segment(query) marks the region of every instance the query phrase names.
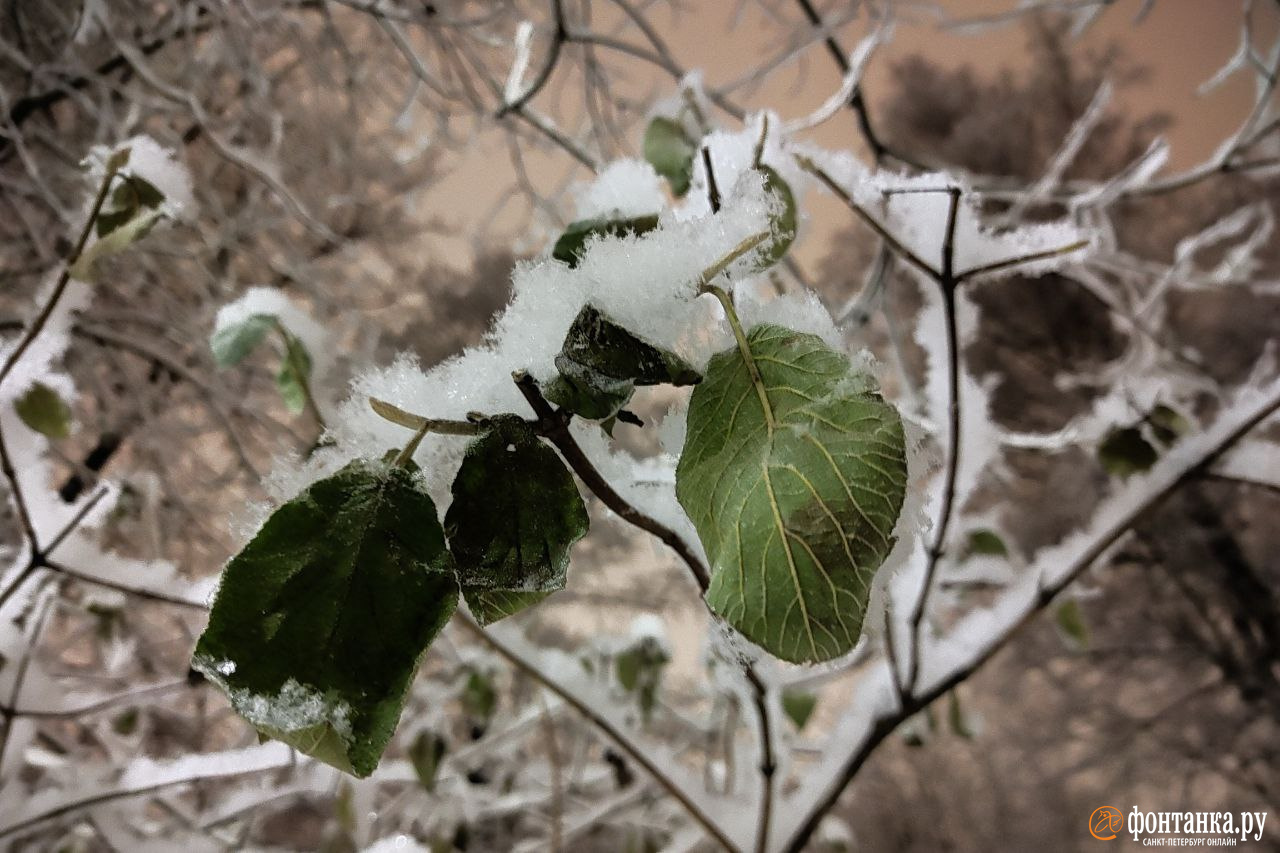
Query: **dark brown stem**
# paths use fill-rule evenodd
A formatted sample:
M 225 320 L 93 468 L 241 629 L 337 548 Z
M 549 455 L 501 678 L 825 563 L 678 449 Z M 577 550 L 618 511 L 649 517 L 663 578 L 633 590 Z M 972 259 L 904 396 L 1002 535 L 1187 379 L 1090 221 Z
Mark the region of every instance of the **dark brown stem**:
M 810 159 L 802 155 L 796 155 L 796 162 L 801 168 L 818 178 L 824 187 L 843 202 L 884 240 L 894 252 L 932 279 L 937 280 L 941 273 L 923 260 L 899 241 L 888 229 L 853 199 L 851 195 L 820 167 Z
M 686 564 L 704 596 L 709 588 L 710 578 L 708 570 L 679 535 L 655 519 L 640 511 L 619 495 L 590 462 L 569 431 L 570 415 L 551 406 L 532 377 L 525 373 L 517 373 L 514 378 L 517 385 L 538 418 L 539 432 L 556 447 L 579 479 L 610 509 L 629 523 L 657 537 L 676 552 Z M 762 794 L 758 817 L 756 851 L 764 851 L 767 846 L 772 817 L 773 783 L 776 767 L 768 705 L 768 688 L 752 666 L 744 665 L 744 674 L 752 689 L 754 703 L 759 720 L 761 759 Z
M 854 88 L 848 106 L 855 114 L 861 133 L 872 153 L 875 163 L 880 166 L 886 158 L 898 161 L 901 164 L 919 170 L 925 169 L 922 165 L 890 148 L 879 136 L 872 124 L 860 84 Z M 850 70 L 847 54 L 834 35 L 827 35 L 824 41 L 829 53 L 843 74 L 848 74 Z M 824 25 L 821 16 L 809 0 L 796 0 L 811 25 L 821 29 Z
M 44 329 L 65 292 L 71 277 L 71 270 L 84 251 L 107 196 L 116 173 L 123 164 L 119 155 L 114 155 L 106 164 L 105 173 L 84 226 L 70 255 L 65 261 L 61 272 L 47 301 L 0 368 L 0 387 L 4 383 L 21 357 Z M 11 587 L 0 594 L 0 602 L 8 599 L 12 592 L 44 559 L 37 533 L 3 434 L 0 428 L 0 471 L 8 483 L 21 527 L 28 543 L 29 557 L 27 568 Z
M 553 39 L 545 62 L 538 75 L 526 90 L 512 102 L 503 104 L 496 113 L 496 118 L 502 118 L 513 112 L 519 113 L 529 101 L 539 93 L 549 80 L 558 62 L 563 45 L 568 39 L 568 33 L 564 18 L 562 0 L 552 0 L 551 4 L 555 29 L 553 33 Z
M 1089 240 L 1081 240 L 1053 249 L 1033 253 L 986 264 L 967 270 L 955 276 L 955 281 L 957 285 L 969 279 L 985 274 L 1010 268 L 1032 262 L 1064 255 L 1084 248 L 1089 245 Z
M 961 355 L 959 346 L 955 294 L 957 283 L 954 274 L 954 242 L 961 190 L 952 187 L 943 244 L 942 270 L 936 280 L 942 294 L 947 338 L 948 406 L 948 428 L 947 461 L 937 532 L 929 551 L 921 590 L 910 616 L 910 653 L 907 672 L 900 692 L 908 696 L 913 692 L 919 669 L 920 633 L 938 564 L 944 552 L 952 514 L 960 454 L 961 407 L 959 377 Z
M 687 565 L 701 589 L 705 592 L 710 582 L 709 573 L 701 561 L 677 533 L 634 507 L 616 491 L 592 464 L 575 440 L 569 430 L 570 415 L 553 408 L 543 395 L 536 381 L 529 374 L 519 373 L 515 377 L 516 384 L 538 418 L 539 430 L 559 451 L 576 475 L 609 509 L 629 523 L 655 536 L 674 551 Z
M 721 208 L 721 196 L 716 181 L 714 171 L 708 146 L 703 146 L 701 152 L 707 179 L 707 189 L 710 208 L 713 213 L 718 213 Z

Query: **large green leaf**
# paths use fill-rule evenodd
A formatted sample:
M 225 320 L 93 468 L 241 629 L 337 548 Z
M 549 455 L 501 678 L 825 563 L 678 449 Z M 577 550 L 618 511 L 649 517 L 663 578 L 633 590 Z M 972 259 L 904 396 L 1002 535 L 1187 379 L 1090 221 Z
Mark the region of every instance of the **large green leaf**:
M 478 620 L 485 624 L 510 614 L 565 586 L 570 547 L 588 532 L 589 519 L 577 486 L 561 458 L 518 416 L 506 415 L 491 419 L 487 430 L 470 443 L 452 487 L 453 501 L 446 515 L 445 527 L 464 595 Z
M 745 340 L 760 381 L 738 347 L 715 355 L 690 401 L 687 439 L 677 470 L 677 497 L 696 527 L 711 564 L 711 583 L 706 598 L 712 610 L 770 653 L 792 662 L 821 662 L 849 651 L 859 638 L 873 574 L 893 547 L 892 531 L 901 509 L 907 480 L 903 431 L 898 413 L 879 396 L 871 377 L 852 368 L 847 358 L 814 336 L 767 324 L 754 328 Z
M 671 118 L 659 116 L 653 119 L 646 129 L 643 141 L 644 158 L 654 167 L 656 172 L 666 178 L 675 196 L 683 196 L 688 190 L 691 182 L 693 158 L 697 150 L 696 144 L 690 140 L 679 122 Z
M 613 321 L 593 306 L 584 305 L 567 332 L 560 354 L 554 359 L 560 375 L 547 386 L 545 393 L 549 400 L 582 417 L 601 420 L 615 416 L 629 400 L 635 387 L 662 384 L 685 385 L 694 384 L 701 380 L 700 374 L 679 356 L 648 343 Z
M 458 588 L 434 504 L 409 470 L 375 462 L 355 461 L 281 506 L 226 568 L 207 628 L 196 647 L 192 665 L 227 692 L 236 710 L 264 733 L 362 778 L 373 771 L 394 730 L 420 656 L 454 611 Z
M 629 234 L 639 235 L 655 229 L 658 224 L 658 216 L 655 214 L 630 218 L 617 218 L 599 217 L 576 221 L 570 224 L 555 244 L 552 254 L 553 258 L 564 262 L 572 268 L 577 266 L 584 254 L 587 241 L 593 237 L 618 237 Z

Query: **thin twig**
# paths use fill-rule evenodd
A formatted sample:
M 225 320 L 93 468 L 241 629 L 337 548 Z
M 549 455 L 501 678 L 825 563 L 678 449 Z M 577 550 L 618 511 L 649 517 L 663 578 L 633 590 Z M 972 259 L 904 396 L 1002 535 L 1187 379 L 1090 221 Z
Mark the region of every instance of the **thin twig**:
M 381 399 L 370 397 L 369 402 L 371 409 L 382 418 L 405 428 L 431 433 L 464 436 L 476 436 L 484 429 L 483 424 L 475 421 L 461 421 L 445 419 L 432 419 L 409 412 Z
M 562 853 L 563 845 L 564 790 L 563 775 L 563 760 L 558 747 L 555 722 L 544 700 L 543 703 L 542 724 L 548 759 L 551 770 L 551 813 L 550 817 L 551 827 L 549 843 L 551 853 Z
M 872 124 L 860 84 L 854 88 L 848 103 L 849 107 L 855 114 L 861 133 L 872 153 L 875 162 L 878 166 L 887 158 L 897 161 L 901 164 L 919 170 L 925 169 L 922 165 L 893 149 L 879 137 Z M 834 35 L 829 34 L 823 39 L 828 51 L 844 75 L 850 74 L 850 67 L 847 53 L 839 43 Z M 809 0 L 796 0 L 810 24 L 816 28 L 823 29 L 824 23 L 819 13 Z
M 48 299 L 0 368 L 0 387 L 10 374 L 19 360 L 46 326 L 66 290 L 71 278 L 71 270 L 82 254 L 90 238 L 95 223 L 108 195 L 114 177 L 127 160 L 127 156 L 114 155 L 106 164 L 105 173 L 85 223 L 71 253 L 68 257 Z M 40 560 L 41 550 L 37 533 L 1 429 L 0 430 L 0 470 L 8 482 L 19 520 L 27 540 L 32 564 Z
M 549 690 L 574 709 L 611 740 L 684 807 L 687 812 L 720 844 L 728 850 L 736 850 L 737 846 L 728 838 L 712 818 L 676 784 L 661 769 L 651 758 L 633 744 L 613 723 L 541 671 L 535 664 L 529 661 L 490 632 L 482 628 L 465 614 L 458 614 L 455 620 L 521 672 Z
M 655 536 L 674 551 L 689 568 L 701 589 L 708 589 L 710 581 L 707 569 L 682 538 L 673 530 L 637 509 L 623 498 L 596 469 L 573 437 L 569 429 L 569 414 L 553 408 L 545 398 L 533 377 L 525 373 L 518 373 L 514 377 L 517 386 L 538 418 L 541 433 L 556 447 L 577 476 L 610 510 L 629 523 Z
M 893 251 L 932 279 L 938 279 L 940 272 L 927 263 L 904 245 L 881 223 L 853 199 L 851 195 L 832 178 L 828 173 L 807 157 L 798 154 L 795 158 L 799 166 L 815 176 L 827 189 L 844 203 L 891 247 Z
M 958 274 L 954 278 L 957 285 L 971 278 L 1037 261 L 1069 254 L 1089 246 L 1091 241 L 1084 239 L 1056 248 L 1028 254 L 982 265 L 975 267 Z
M 496 113 L 495 118 L 502 118 L 509 113 L 521 111 L 528 102 L 539 93 L 549 80 L 559 60 L 563 45 L 568 39 L 568 33 L 565 21 L 562 0 L 551 0 L 551 4 L 554 24 L 553 39 L 546 60 L 537 77 L 523 93 L 513 101 L 503 104 Z
M 721 208 L 721 196 L 717 185 L 711 158 L 709 147 L 704 145 L 701 150 L 706 175 L 708 199 L 712 213 L 718 213 Z

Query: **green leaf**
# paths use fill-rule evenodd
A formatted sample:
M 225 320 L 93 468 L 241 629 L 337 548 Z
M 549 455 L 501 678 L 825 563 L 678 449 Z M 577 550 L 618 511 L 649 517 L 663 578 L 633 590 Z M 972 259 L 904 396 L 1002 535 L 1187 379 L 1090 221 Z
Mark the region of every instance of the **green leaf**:
M 771 218 L 770 223 L 772 235 L 761 247 L 759 256 L 761 269 L 771 266 L 781 260 L 793 242 L 797 232 L 798 210 L 794 196 L 789 186 L 772 167 L 765 165 L 756 167 L 764 174 L 766 190 L 778 196 L 781 202 L 781 210 Z
M 680 386 L 701 382 L 701 375 L 679 356 L 648 343 L 613 321 L 593 306 L 584 305 L 569 328 L 555 363 L 560 375 L 543 389 L 547 399 L 573 413 L 588 419 L 605 420 L 616 417 L 630 399 L 635 387 L 668 384 Z
M 44 383 L 36 382 L 14 404 L 16 412 L 24 424 L 36 432 L 51 438 L 59 439 L 69 437 L 71 430 L 71 413 L 68 407 L 54 390 Z
M 713 611 L 750 639 L 777 657 L 794 662 L 822 662 L 850 651 L 859 638 L 873 575 L 893 547 L 892 531 L 901 510 L 907 479 L 903 428 L 896 410 L 882 400 L 871 377 L 854 369 L 847 358 L 815 336 L 768 324 L 754 328 L 745 340 L 761 380 L 758 384 L 738 347 L 713 356 L 703 383 L 694 390 L 689 407 L 687 438 L 677 470 L 677 497 L 695 526 L 710 561 L 711 581 L 706 600 Z
M 1089 644 L 1089 630 L 1078 601 L 1072 597 L 1059 604 L 1055 611 L 1055 622 L 1062 633 L 1077 649 L 1087 649 Z
M 478 623 L 484 627 L 537 604 L 552 594 L 552 591 L 533 592 L 467 587 L 462 590 L 468 606 Z
M 638 684 L 642 661 L 640 649 L 630 649 L 617 655 L 615 659 L 615 672 L 619 683 L 625 691 L 630 692 L 634 691 Z
M 654 168 L 656 172 L 666 178 L 675 196 L 682 196 L 688 191 L 691 181 L 694 156 L 698 149 L 694 141 L 690 140 L 677 120 L 665 117 L 655 117 L 646 128 L 643 143 L 643 156 Z
M 126 737 L 130 736 L 136 732 L 139 719 L 139 712 L 137 708 L 130 707 L 125 710 L 114 718 L 111 722 L 112 730 L 117 734 Z
M 620 686 L 627 692 L 634 694 L 644 720 L 648 721 L 656 705 L 658 690 L 665 667 L 669 662 L 669 657 L 662 645 L 650 637 L 644 637 L 614 657 L 615 673 Z
M 792 722 L 797 731 L 802 731 L 807 723 L 816 707 L 818 699 L 816 694 L 804 691 L 792 690 L 787 690 L 782 693 L 781 700 L 783 711 Z
M 1167 406 L 1161 404 L 1155 406 L 1146 418 L 1156 440 L 1166 447 L 1171 446 L 1181 437 L 1191 430 L 1190 424 L 1186 418 L 1175 410 Z
M 605 431 L 611 435 L 618 414 L 630 400 L 634 392 L 635 384 L 632 380 L 612 378 L 576 363 L 561 355 L 554 360 L 560 374 L 543 389 L 544 396 L 552 403 L 583 418 L 602 421 L 607 424 Z
M 465 598 L 478 620 L 484 625 L 517 611 L 564 587 L 571 546 L 586 534 L 590 521 L 573 477 L 557 453 L 540 439 L 522 419 L 512 414 L 491 418 L 486 431 L 470 443 L 452 486 L 453 500 L 445 517 L 445 527 Z
M 1106 436 L 1098 450 L 1099 460 L 1107 472 L 1124 478 L 1136 473 L 1150 469 L 1158 459 L 1159 453 L 1144 436 L 1138 427 L 1115 428 Z
M 474 668 L 467 667 L 468 676 L 462 692 L 462 702 L 464 710 L 471 716 L 482 723 L 487 723 L 493 715 L 497 702 L 497 693 L 490 674 Z
M 265 734 L 361 778 L 372 772 L 392 735 L 420 656 L 454 611 L 458 589 L 435 506 L 410 470 L 374 462 L 356 461 L 310 487 L 275 511 L 245 548 L 226 566 L 207 629 L 197 643 L 192 665 L 227 692 L 236 710 Z
M 210 346 L 216 365 L 221 369 L 239 364 L 262 342 L 267 334 L 276 324 L 276 318 L 267 314 L 255 314 L 235 324 L 220 328 L 210 337 Z
M 165 197 L 161 191 L 145 179 L 135 176 L 124 176 L 112 192 L 106 204 L 95 222 L 95 229 L 98 236 L 103 237 L 120 228 L 143 210 L 154 210 L 164 202 Z
M 447 743 L 441 735 L 432 731 L 422 731 L 416 737 L 409 748 L 408 752 L 411 763 L 420 782 L 428 792 L 434 791 L 436 777 L 441 763 L 447 751 Z
M 605 217 L 598 217 L 575 221 L 568 226 L 553 248 L 552 257 L 567 264 L 572 268 L 577 266 L 585 251 L 586 244 L 591 237 L 620 237 L 624 235 L 640 235 L 656 229 L 658 222 L 658 215 L 654 214 L 632 218 L 612 219 Z
M 339 827 L 347 833 L 354 833 L 358 825 L 355 812 L 354 793 L 354 786 L 344 779 L 340 785 L 334 803 L 335 819 Z
M 990 529 L 980 528 L 969 532 L 967 541 L 962 553 L 962 560 L 975 555 L 1005 557 L 1009 556 L 1008 548 L 1001 537 Z
M 69 271 L 71 276 L 81 281 L 92 282 L 95 264 L 98 260 L 120 252 L 132 244 L 146 236 L 163 215 L 163 210 L 155 209 L 143 212 L 114 227 L 109 233 L 90 244 L 75 261 Z
M 280 328 L 285 340 L 285 351 L 277 377 L 277 387 L 288 410 L 295 415 L 302 413 L 306 409 L 308 394 L 308 384 L 311 368 L 311 358 L 305 347 L 298 338 Z
M 971 740 L 976 736 L 976 732 L 968 716 L 964 711 L 957 691 L 953 689 L 948 694 L 948 723 L 953 733 L 967 740 Z

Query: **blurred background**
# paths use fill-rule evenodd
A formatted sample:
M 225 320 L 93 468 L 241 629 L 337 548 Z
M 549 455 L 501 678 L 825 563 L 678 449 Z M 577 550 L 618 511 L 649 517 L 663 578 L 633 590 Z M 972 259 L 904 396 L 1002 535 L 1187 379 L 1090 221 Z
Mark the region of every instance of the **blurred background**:
M 841 109 L 805 138 L 896 169 L 942 168 L 1008 187 L 1034 184 L 1107 80 L 1115 94 L 1061 181 L 1105 181 L 1164 137 L 1172 176 L 1208 163 L 1261 102 L 1273 110 L 1280 4 L 1223 0 L 1080 2 L 807 3 L 789 0 L 434 3 L 415 0 L 1 0 L 0 30 L 0 334 L 14 335 L 79 229 L 86 189 L 79 164 L 90 148 L 146 132 L 176 151 L 193 174 L 199 212 L 103 264 L 90 308 L 75 319 L 65 367 L 78 386 L 73 433 L 50 443 L 51 489 L 71 504 L 109 477 L 121 493 L 100 531 L 104 548 L 141 561 L 168 561 L 185 578 L 211 578 L 244 541 L 243 522 L 277 456 L 306 452 L 323 430 L 311 414 L 291 415 L 275 392 L 276 355 L 263 351 L 236 369 L 217 370 L 206 346 L 216 310 L 254 285 L 278 288 L 320 320 L 335 342 L 339 373 L 322 393 L 338 399 L 353 372 L 409 351 L 428 367 L 477 344 L 509 295 L 512 266 L 542 256 L 573 215 L 573 193 L 602 162 L 637 155 L 650 108 L 696 70 L 725 127 L 762 108 L 792 119 L 813 112 L 841 86 L 841 59 L 868 33 L 891 22 L 893 35 L 871 56 L 859 88 L 864 109 Z M 1071 611 L 1048 610 L 948 699 L 905 723 L 866 763 L 835 811 L 854 842 L 833 829 L 814 848 L 871 850 L 1094 849 L 1086 819 L 1097 806 L 1274 811 L 1280 791 L 1280 464 L 1272 450 L 1257 480 L 1198 475 L 1152 512 L 1086 581 Z M 171 759 L 252 745 L 257 739 L 218 693 L 186 675 L 203 612 L 50 572 L 38 582 L 57 590 L 30 644 L 2 651 L 0 801 L 16 826 L 32 793 L 84 789 L 78 804 L 0 837 L 12 849 L 360 849 L 392 835 L 442 850 L 546 849 L 547 821 L 617 803 L 567 827 L 564 850 L 661 850 L 673 837 L 636 770 L 561 709 L 543 714 L 529 681 L 461 638 L 429 656 L 393 749 L 396 771 L 359 785 L 292 765 L 240 776 L 222 768 L 152 792 L 120 785 L 120 769 L 136 758 Z M 731 756 L 740 710 L 701 692 L 704 612 L 672 557 L 594 505 L 592 535 L 574 551 L 571 586 L 525 620 L 527 634 L 551 648 L 625 654 L 633 615 L 659 611 L 670 642 L 656 698 L 638 699 L 645 725 L 669 741 L 696 743 L 711 786 Z M 1080 281 L 1054 276 L 995 280 L 972 293 L 982 316 L 965 368 L 992 392 L 992 420 L 1010 430 L 1052 434 L 1106 391 L 1126 345 L 1109 306 Z M 1275 122 L 1261 128 L 1247 169 L 1213 168 L 1192 182 L 1119 200 L 1109 212 L 1117 246 L 1157 270 L 1171 269 L 1181 240 L 1246 207 L 1270 223 L 1279 203 Z M 1090 446 L 1016 449 L 978 496 L 1014 535 L 1009 551 L 1028 557 L 1073 532 L 1113 486 Z M 1280 297 L 1259 287 L 1176 290 L 1157 333 L 1166 346 L 1198 353 L 1190 370 L 1226 388 L 1244 381 L 1280 333 Z M 877 252 L 873 237 L 837 200 L 811 190 L 785 287 L 811 287 L 837 316 L 857 296 Z M 848 340 L 904 367 L 900 397 L 922 380 L 924 355 L 912 338 L 920 284 L 895 272 L 876 315 L 847 321 Z M 527 82 L 559 51 L 547 83 L 515 110 L 505 91 L 521 26 L 532 26 Z M 528 756 L 543 771 L 585 774 L 564 796 L 517 796 Z M 795 743 L 834 724 L 846 683 L 827 684 Z M 1253 249 L 1252 280 L 1273 282 L 1280 273 L 1280 244 L 1268 230 Z M 79 691 L 114 697 L 83 712 L 17 713 Z M 653 430 L 624 430 L 616 441 L 638 456 L 658 452 Z M 991 594 L 981 580 L 941 577 L 965 601 Z M 0 537 L 18 555 L 22 529 L 6 501 Z M 669 399 L 658 392 L 641 400 L 640 416 L 658 420 Z M 527 744 L 547 730 L 564 755 L 548 758 Z M 1280 828 L 1271 827 L 1255 849 L 1280 849 Z M 1238 54 L 1240 71 L 1204 87 Z M 568 36 L 553 48 L 557 8 Z

